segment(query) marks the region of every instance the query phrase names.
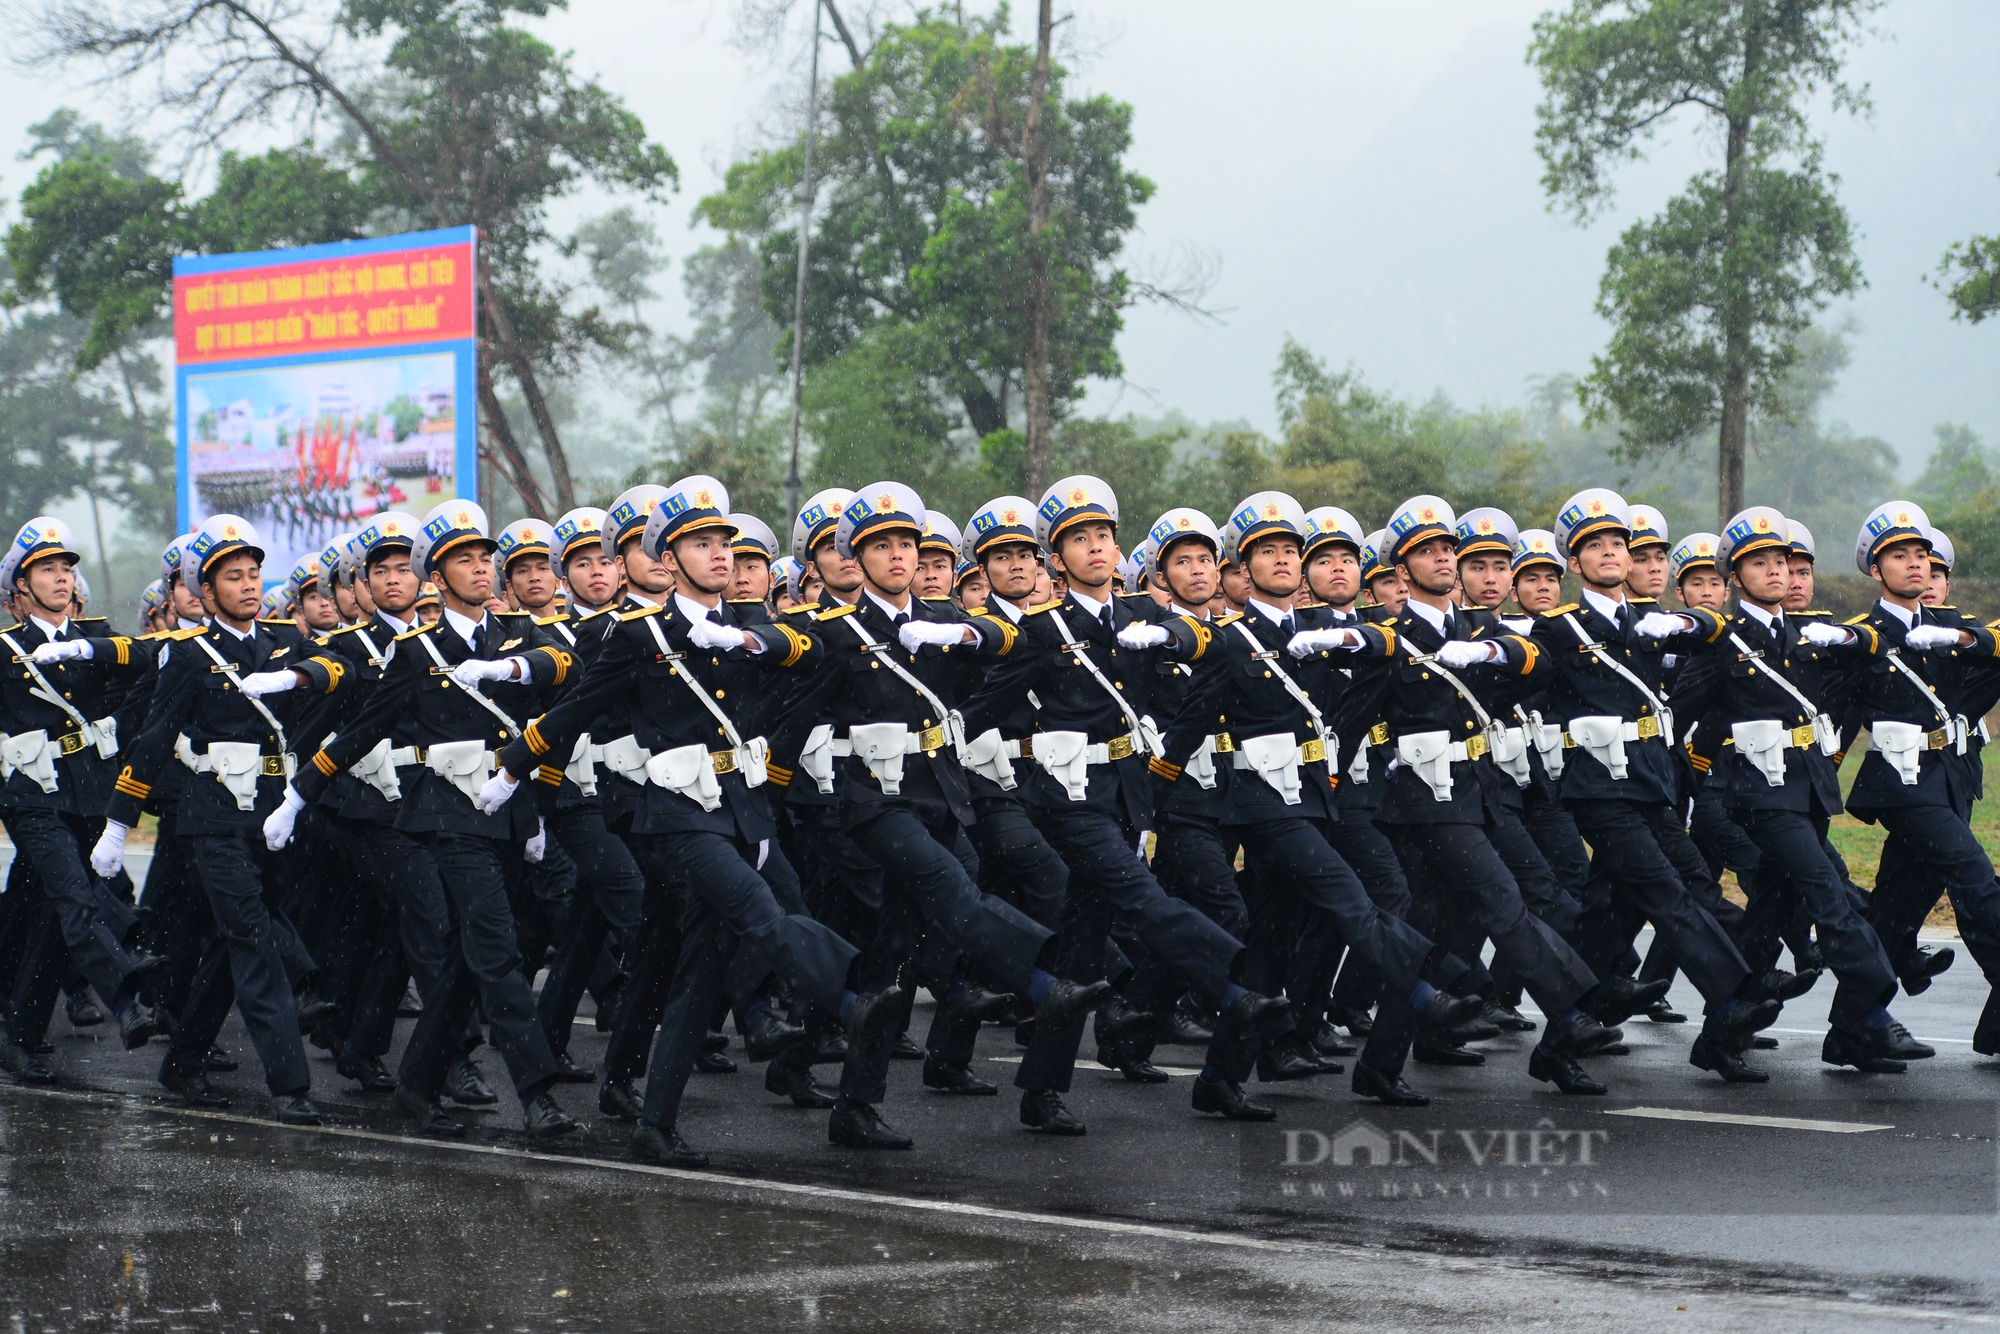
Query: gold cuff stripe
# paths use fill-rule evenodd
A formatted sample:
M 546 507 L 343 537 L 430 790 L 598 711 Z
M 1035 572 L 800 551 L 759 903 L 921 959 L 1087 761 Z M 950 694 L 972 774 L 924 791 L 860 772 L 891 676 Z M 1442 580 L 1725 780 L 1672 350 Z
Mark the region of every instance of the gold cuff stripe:
M 312 762 L 315 768 L 328 778 L 334 777 L 338 771 L 338 767 L 325 750 L 321 749 L 312 756 Z

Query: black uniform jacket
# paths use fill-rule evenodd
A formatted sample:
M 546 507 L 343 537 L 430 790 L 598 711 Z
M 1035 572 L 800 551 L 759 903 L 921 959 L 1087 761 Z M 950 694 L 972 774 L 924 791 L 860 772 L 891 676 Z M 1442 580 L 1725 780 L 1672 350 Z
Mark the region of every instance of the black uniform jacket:
M 93 817 L 102 813 L 112 790 L 115 761 L 102 755 L 96 745 L 84 743 L 82 730 L 66 710 L 40 695 L 40 685 L 24 658 L 53 639 L 40 622 L 31 617 L 26 624 L 9 626 L 3 631 L 17 648 L 0 647 L 6 666 L 0 673 L 0 731 L 12 736 L 41 730 L 58 753 L 54 762 L 57 790 L 49 794 L 24 773 L 14 772 L 4 785 L 4 802 L 17 808 L 46 809 Z M 37 668 L 52 688 L 90 723 L 113 716 L 124 687 L 142 680 L 149 670 L 142 647 L 129 637 L 111 635 L 102 618 L 71 618 L 63 629 L 63 640 L 85 639 L 93 646 L 91 659 L 71 658 Z
M 1901 617 L 1878 600 L 1866 613 L 1845 624 L 1879 641 L 1875 654 L 1858 670 L 1843 728 L 1844 735 L 1884 720 L 1912 723 L 1931 733 L 1947 726 L 1919 688 L 1895 666 L 1898 661 L 1923 678 L 1953 715 L 1976 708 L 1982 682 L 1995 668 L 1996 634 L 1951 609 L 1922 607 L 1917 623 L 1971 632 L 1974 642 L 1967 648 L 1949 647 L 1920 652 L 1905 646 L 1908 629 Z M 1875 811 L 1915 806 L 1943 805 L 1965 810 L 1979 793 L 1979 752 L 1975 740 L 1961 756 L 1953 744 L 1921 751 L 1918 783 L 1906 786 L 1891 764 L 1873 746 L 1864 757 L 1848 796 L 1848 808 L 1858 817 L 1869 821 Z M 1967 713 L 1975 725 L 1979 715 Z

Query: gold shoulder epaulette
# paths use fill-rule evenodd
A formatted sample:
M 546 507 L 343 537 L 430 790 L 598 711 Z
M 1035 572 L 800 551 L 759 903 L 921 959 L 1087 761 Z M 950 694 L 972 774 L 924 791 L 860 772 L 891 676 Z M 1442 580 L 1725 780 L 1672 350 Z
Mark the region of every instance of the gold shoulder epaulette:
M 926 602 L 941 602 L 948 603 L 954 600 L 948 595 L 933 595 L 929 596 L 923 596 L 919 599 Z
M 616 610 L 616 603 L 581 614 L 577 619 L 579 624 L 583 622 Z
M 972 617 L 992 617 L 992 612 L 987 608 L 983 606 L 969 610 L 967 614 Z
M 664 605 L 656 605 L 618 614 L 618 618 L 621 622 L 641 619 L 661 613 L 666 609 Z
M 197 638 L 207 633 L 209 626 L 197 626 L 178 629 L 169 633 L 169 637 L 178 641 L 182 641 Z
M 334 636 L 342 634 L 350 633 L 363 628 L 361 624 L 352 624 L 338 627 L 333 630 L 328 632 L 327 637 L 329 640 Z
M 820 604 L 816 601 L 807 603 L 795 604 L 791 607 L 783 609 L 777 614 L 784 615 L 809 615 L 818 611 Z
M 1628 596 L 1627 601 L 1632 604 L 1647 604 L 1652 605 L 1657 604 L 1658 598 L 1637 596 Z
M 1554 608 L 1541 614 L 1546 618 L 1554 618 L 1580 610 L 1580 603 L 1569 603 Z
M 1843 623 L 1852 626 L 1868 624 L 1869 618 L 1867 612 L 1853 617 Z
M 107 618 L 99 616 L 89 617 L 78 617 L 74 616 L 70 619 L 79 624 L 93 625 L 106 623 Z
M 852 614 L 858 609 L 854 604 L 843 604 L 834 608 L 814 611 L 813 616 L 814 621 L 826 621 Z
M 746 598 L 742 599 L 725 599 L 732 605 L 763 605 L 765 600 L 754 598 Z
M 1211 624 L 1217 626 L 1225 626 L 1244 619 L 1243 613 L 1231 611 L 1212 619 Z
M 562 614 L 535 619 L 534 624 L 539 627 L 544 627 L 561 623 L 566 620 L 566 616 Z
M 1834 614 L 1828 609 L 1804 609 L 1803 610 L 1787 612 L 1787 616 L 1802 617 L 1831 618 Z
M 433 622 L 417 626 L 396 636 L 396 641 L 411 638 L 434 630 L 439 622 Z
M 1054 610 L 1062 606 L 1062 600 L 1059 599 L 1029 607 L 1026 614 L 1036 614 Z

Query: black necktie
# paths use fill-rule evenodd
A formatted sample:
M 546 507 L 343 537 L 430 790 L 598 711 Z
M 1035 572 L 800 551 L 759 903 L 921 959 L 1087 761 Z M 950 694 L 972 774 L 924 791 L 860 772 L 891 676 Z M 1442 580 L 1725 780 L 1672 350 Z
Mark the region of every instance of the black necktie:
M 1107 603 L 1100 618 L 1102 624 L 1109 634 L 1115 637 L 1116 630 L 1114 613 L 1111 605 Z
M 488 650 L 487 624 L 483 621 L 475 629 L 471 640 L 474 656 L 483 658 L 487 656 Z
M 1445 640 L 1449 641 L 1453 637 L 1456 627 L 1454 612 L 1447 611 L 1443 617 L 1442 633 Z
M 1295 634 L 1295 619 L 1290 615 L 1286 615 L 1279 624 L 1279 630 L 1288 642 Z
M 1636 623 L 1636 617 L 1630 603 L 1620 602 L 1616 619 L 1616 623 L 1621 636 L 1628 636 Z

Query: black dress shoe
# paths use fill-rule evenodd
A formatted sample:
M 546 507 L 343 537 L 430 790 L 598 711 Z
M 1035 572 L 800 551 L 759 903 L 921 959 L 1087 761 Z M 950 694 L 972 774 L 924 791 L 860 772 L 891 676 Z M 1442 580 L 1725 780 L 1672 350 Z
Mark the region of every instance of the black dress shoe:
M 1314 1050 L 1324 1057 L 1352 1057 L 1358 1052 L 1356 1046 L 1343 1038 L 1338 1029 L 1329 1021 L 1322 1021 L 1313 1031 L 1310 1042 Z
M 1990 991 L 1974 1031 L 1971 1041 L 1972 1048 L 1976 1053 L 1989 1056 L 2000 1055 L 2000 991 Z
M 1035 1021 L 1031 1013 L 1028 1017 L 1018 1020 L 1014 1026 L 1013 1040 L 1018 1047 L 1026 1048 L 1032 1043 Z
M 693 1170 L 705 1169 L 710 1163 L 707 1153 L 691 1148 L 676 1131 L 663 1131 L 657 1127 L 643 1125 L 634 1130 L 630 1143 L 631 1156 L 637 1160 L 674 1168 Z
M 1529 1073 L 1536 1080 L 1553 1083 L 1564 1095 L 1605 1095 L 1607 1086 L 1591 1077 L 1577 1061 L 1567 1056 L 1550 1054 L 1539 1045 L 1530 1056 Z
M 1054 1027 L 1096 1008 L 1111 994 L 1111 983 L 1102 980 L 1088 983 L 1058 977 L 1035 1006 L 1034 1018 L 1037 1023 Z
M 1194 1082 L 1191 1099 L 1193 1109 L 1199 1112 L 1216 1113 L 1229 1120 L 1260 1122 L 1275 1120 L 1278 1113 L 1273 1108 L 1250 1100 L 1237 1083 L 1226 1081 L 1210 1082 L 1197 1077 Z
M 579 1063 L 566 1050 L 556 1055 L 556 1078 L 558 1082 L 583 1084 L 597 1082 L 597 1075 L 595 1071 Z
M 1455 1028 L 1477 1016 L 1484 1007 L 1484 1000 L 1477 996 L 1456 996 L 1446 991 L 1435 991 L 1423 1007 L 1417 1011 L 1417 1024 L 1420 1032 Z
M 1689 1064 L 1714 1072 L 1730 1083 L 1767 1083 L 1770 1078 L 1768 1072 L 1750 1066 L 1739 1053 L 1727 1049 L 1707 1032 L 1698 1035 L 1690 1051 Z
M 1625 1056 L 1630 1054 L 1631 1049 L 1625 1042 L 1619 1041 L 1599 1048 L 1593 1055 L 1602 1056 Z
M 103 1025 L 107 1017 L 104 1011 L 86 991 L 66 997 L 66 1013 L 71 1027 L 79 1029 Z
M 836 1099 L 815 1082 L 809 1067 L 801 1067 L 788 1062 L 774 1062 L 766 1066 L 764 1085 L 767 1092 L 777 1096 L 788 1098 L 794 1106 L 821 1110 L 833 1108 Z
M 1824 969 L 1826 965 L 1823 954 L 1817 942 L 1810 942 L 1793 952 L 1793 962 L 1795 971 L 1802 971 L 1808 969 Z
M 1503 1031 L 1499 1026 L 1486 1020 L 1483 1013 L 1478 1017 L 1449 1031 L 1449 1036 L 1452 1041 L 1463 1044 L 1489 1040 L 1499 1037 Z
M 706 1074 L 733 1074 L 737 1072 L 738 1066 L 735 1060 L 728 1056 L 719 1052 L 702 1052 L 697 1055 L 694 1065 L 695 1072 Z
M 927 1057 L 922 1068 L 922 1082 L 925 1087 L 948 1094 L 963 1096 L 997 1096 L 997 1084 L 977 1077 L 967 1065 Z
M 466 1126 L 445 1114 L 437 1103 L 400 1084 L 393 1094 L 393 1101 L 399 1109 L 418 1123 L 418 1133 L 429 1136 L 447 1138 L 463 1138 L 467 1132 Z
M 1607 1026 L 1615 1026 L 1644 1011 L 1656 1002 L 1663 999 L 1671 987 L 1671 981 L 1667 979 L 1644 983 L 1628 977 L 1615 975 L 1601 980 L 1592 993 L 1586 1008 L 1599 1022 Z
M 1294 1031 L 1280 1037 L 1258 1053 L 1256 1060 L 1257 1076 L 1260 1082 L 1285 1082 L 1313 1078 L 1325 1072 L 1315 1054 L 1308 1056 L 1305 1041 Z
M 1482 1019 L 1503 1031 L 1529 1032 L 1538 1030 L 1539 1024 L 1523 1015 L 1516 1006 L 1497 1001 L 1489 1001 L 1482 1013 Z
M 1023 1090 L 1019 1110 L 1019 1119 L 1024 1126 L 1058 1136 L 1084 1136 L 1088 1128 L 1067 1109 L 1060 1093 L 1053 1090 Z
M 814 1045 L 810 1063 L 815 1065 L 844 1063 L 848 1050 L 848 1042 L 843 1033 L 835 1029 L 824 1032 Z
M 946 1001 L 943 1006 L 946 1021 L 956 1023 L 981 1023 L 994 1022 L 1014 1015 L 1017 1000 L 1013 994 L 992 992 L 976 984 L 968 983 L 959 992 L 956 999 Z
M 922 1060 L 926 1058 L 925 1050 L 915 1042 L 905 1031 L 892 1042 L 889 1053 L 892 1060 Z
M 789 1022 L 774 1012 L 766 1012 L 743 1036 L 747 1058 L 753 1063 L 763 1063 L 774 1059 L 781 1053 L 807 1041 L 809 1035 L 803 1025 Z
M 1720 1017 L 1710 1016 L 1703 1028 L 1717 1032 L 1727 1046 L 1740 1048 L 1748 1037 L 1774 1023 L 1783 1006 L 1775 999 L 1764 998 L 1753 1000 L 1739 996 L 1730 1006 L 1726 1015 Z
M 1373 1020 L 1369 1010 L 1348 1006 L 1336 1001 L 1329 1008 L 1329 1020 L 1345 1029 L 1350 1037 L 1360 1039 L 1367 1038 L 1372 1032 Z
M 1906 994 L 1913 996 L 1920 994 L 1929 988 L 1934 978 L 1948 970 L 1955 961 L 1955 952 L 1950 946 L 1932 950 L 1919 946 L 1900 962 L 1897 971 Z
M 608 1080 L 600 1087 L 599 1108 L 601 1114 L 622 1121 L 635 1122 L 641 1119 L 643 1112 L 643 1102 L 628 1080 Z
M 1122 997 L 1114 995 L 1109 1002 L 1098 1010 L 1094 1019 L 1094 1035 L 1099 1044 L 1124 1038 L 1150 1036 L 1156 1026 L 1156 1016 L 1150 1012 L 1135 1008 Z
M 727 1052 L 729 1044 L 729 1038 L 725 1033 L 711 1030 L 704 1034 L 700 1049 L 701 1054 L 717 1054 Z
M 1416 1039 L 1412 1048 L 1412 1055 L 1418 1063 L 1429 1065 L 1467 1067 L 1484 1066 L 1485 1056 L 1481 1053 L 1469 1051 L 1443 1038 L 1423 1036 Z
M 1130 1082 L 1153 1084 L 1168 1082 L 1169 1076 L 1150 1062 L 1146 1057 L 1139 1055 L 1137 1047 L 1125 1042 L 1105 1042 L 1098 1045 L 1096 1058 L 1099 1064 L 1118 1071 Z
M 1414 1089 L 1398 1075 L 1393 1075 L 1362 1062 L 1357 1062 L 1352 1079 L 1352 1091 L 1360 1096 L 1370 1098 L 1388 1106 L 1427 1106 L 1430 1100 L 1428 1096 Z
M 1622 1030 L 1600 1024 L 1588 1014 L 1579 1011 L 1564 1022 L 1553 1025 L 1547 1038 L 1554 1050 L 1571 1059 L 1578 1059 L 1602 1053 L 1607 1049 L 1622 1042 Z
M 344 1052 L 336 1060 L 336 1068 L 339 1074 L 357 1084 L 363 1093 L 380 1094 L 392 1092 L 396 1086 L 396 1080 L 377 1056 Z
M 914 1142 L 886 1124 L 874 1106 L 867 1104 L 856 1104 L 848 1109 L 836 1108 L 831 1114 L 828 1127 L 829 1143 L 843 1147 L 880 1150 L 908 1150 Z
M 335 1001 L 299 996 L 297 1003 L 297 1014 L 300 1034 L 308 1033 L 318 1024 L 334 1018 L 341 1013 L 341 1008 Z
M 579 1129 L 579 1123 L 562 1109 L 550 1092 L 544 1092 L 524 1108 L 525 1131 L 535 1140 L 551 1140 L 571 1133 Z
M 496 1105 L 499 1097 L 484 1081 L 477 1063 L 468 1057 L 453 1063 L 446 1073 L 442 1091 L 443 1097 L 460 1106 L 481 1107 Z
M 1822 974 L 1820 970 L 1809 969 L 1794 973 L 1773 969 L 1758 975 L 1752 984 L 1754 991 L 1745 994 L 1753 994 L 1759 998 L 1784 1002 L 1802 996 L 1811 990 Z
M 1687 1022 L 1687 1015 L 1675 1010 L 1669 1001 L 1662 999 L 1649 1006 L 1644 1013 L 1649 1022 L 1665 1024 L 1678 1024 Z
M 4 1068 L 23 1084 L 32 1085 L 51 1085 L 57 1082 L 57 1076 L 40 1055 L 33 1053 L 10 1039 L 0 1038 L 0 1066 Z
M 1881 1034 L 1886 1054 L 1901 1060 L 1919 1060 L 1934 1057 L 1936 1053 L 1935 1048 L 1914 1038 L 1903 1024 L 1894 1020 L 1877 1032 Z
M 882 1042 L 898 1015 L 901 988 L 891 985 L 879 991 L 857 995 L 850 1008 L 845 1033 L 849 1045 Z
M 1290 1021 L 1290 1006 L 1283 1000 L 1246 990 L 1221 1013 L 1219 1029 L 1239 1039 L 1258 1037 L 1274 1038 L 1285 1030 Z
M 1775 1050 L 1779 1048 L 1780 1044 L 1778 1039 L 1764 1034 L 1755 1034 L 1750 1041 L 1750 1048 L 1760 1050 Z
M 337 1055 L 344 1047 L 345 1036 L 333 1022 L 324 1021 L 315 1025 L 306 1036 L 309 1043 L 316 1048 Z
M 1889 1053 L 1885 1030 L 1877 1029 L 1865 1034 L 1854 1034 L 1831 1028 L 1826 1035 L 1822 1047 L 1822 1062 L 1838 1066 L 1850 1066 L 1867 1073 L 1904 1073 L 1907 1069 L 1906 1061 Z
M 321 1113 L 305 1094 L 274 1097 L 273 1118 L 282 1125 L 306 1127 L 323 1125 Z
M 120 1018 L 119 1025 L 121 1040 L 126 1050 L 135 1050 L 145 1045 L 162 1031 L 162 1024 L 157 1009 L 135 1000 Z
M 204 1073 L 163 1066 L 158 1075 L 158 1082 L 169 1092 L 189 1106 L 208 1109 L 223 1109 L 229 1106 L 229 1099 L 210 1085 Z
M 1184 996 L 1160 1025 L 1157 1037 L 1157 1041 L 1182 1045 L 1206 1046 L 1214 1038 L 1213 1029 L 1196 1009 L 1191 1000 Z
M 218 1046 L 211 1046 L 203 1058 L 204 1071 L 225 1073 L 234 1072 L 240 1068 L 240 1063 L 229 1053 Z

